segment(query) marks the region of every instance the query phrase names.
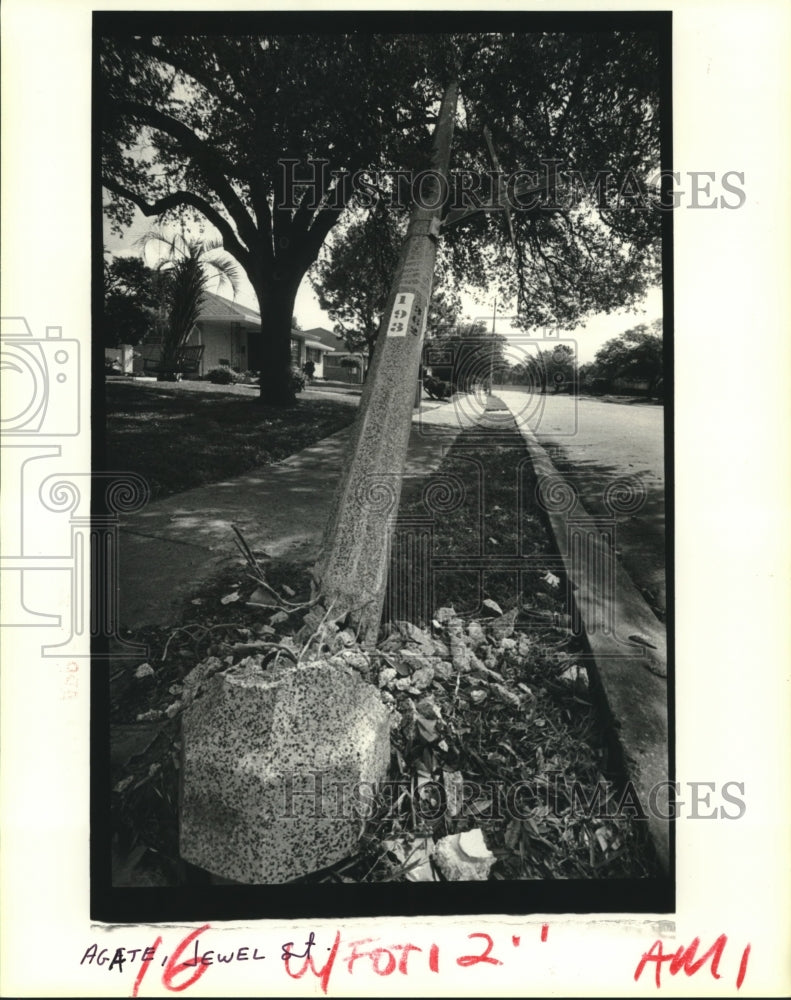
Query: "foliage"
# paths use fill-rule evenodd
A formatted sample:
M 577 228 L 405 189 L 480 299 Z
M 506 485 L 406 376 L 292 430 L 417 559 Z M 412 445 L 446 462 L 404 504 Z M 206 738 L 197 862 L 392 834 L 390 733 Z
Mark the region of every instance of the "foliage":
M 653 32 L 593 32 L 583 33 L 541 33 L 527 37 L 487 35 L 472 58 L 463 97 L 468 128 L 459 131 L 455 154 L 456 166 L 481 171 L 492 167 L 479 135 L 488 126 L 501 167 L 507 174 L 520 168 L 533 174 L 528 183 L 551 180 L 551 193 L 522 200 L 526 208 L 511 212 L 512 238 L 503 212 L 483 213 L 449 233 L 457 275 L 477 275 L 479 285 L 498 285 L 504 300 L 516 298 L 521 324 L 527 329 L 554 324 L 566 328 L 578 325 L 589 312 L 608 312 L 639 300 L 659 276 L 660 215 L 648 189 L 648 181 L 659 168 L 658 38 Z
M 606 342 L 596 354 L 591 372 L 592 376 L 612 383 L 615 379 L 647 382 L 649 394 L 655 392 L 662 382 L 664 369 L 663 354 L 662 320 L 658 319 L 650 324 L 641 324 Z
M 493 376 L 495 382 L 500 381 L 509 366 L 505 358 L 506 337 L 487 334 L 485 325 L 481 320 L 449 328 L 440 335 L 427 342 L 424 352 L 424 363 L 430 370 L 433 377 L 451 384 L 461 391 L 473 391 L 476 386 L 488 385 Z
M 237 564 L 190 596 L 181 618 L 164 628 L 132 637 L 150 643 L 155 671 L 146 681 L 135 680 L 136 664 L 127 665 L 124 696 L 112 698 L 113 741 L 133 724 L 143 743 L 115 755 L 111 786 L 114 828 L 135 864 L 131 884 L 178 884 L 185 876 L 178 862 L 178 722 L 197 692 L 200 674 L 209 675 L 244 660 L 266 668 L 281 652 L 287 661 L 320 655 L 378 685 L 383 702 L 393 709 L 390 778 L 366 812 L 360 850 L 330 868 L 302 877 L 300 883 L 371 883 L 435 878 L 430 856 L 441 837 L 478 828 L 495 859 L 490 880 L 641 878 L 658 874 L 645 828 L 619 786 L 618 761 L 608 755 L 606 731 L 590 691 L 583 640 L 573 633 L 562 580 L 550 573 L 556 566 L 544 512 L 536 499 L 535 479 L 524 479 L 521 524 L 513 518 L 513 490 L 525 446 L 514 427 L 511 441 L 470 430 L 457 440 L 436 476 L 454 475 L 469 483 L 473 467 L 487 484 L 485 551 L 523 551 L 533 556 L 533 570 L 516 583 L 513 573 L 455 571 L 439 575 L 432 631 L 404 619 L 392 622 L 375 649 L 358 647 L 353 633 L 315 604 L 310 576 L 299 566 L 267 561 L 264 579 L 251 580 L 249 559 Z M 468 554 L 482 533 L 479 499 L 471 488 L 460 508 L 433 516 L 443 551 Z M 405 517 L 425 518 L 425 498 L 433 477 L 407 482 L 400 507 Z M 409 587 L 416 567 L 400 572 L 395 559 L 391 569 L 391 585 Z M 518 812 L 501 795 L 513 787 L 518 776 Z M 481 606 L 481 584 L 486 598 L 502 605 L 498 610 Z
M 420 43 L 408 35 L 391 36 L 306 34 L 222 37 L 132 33 L 103 38 L 100 44 L 101 81 L 98 92 L 103 133 L 101 178 L 110 198 L 107 208 L 115 224 L 130 225 L 134 205 L 150 216 L 200 215 L 219 231 L 226 250 L 236 258 L 255 289 L 268 346 L 268 363 L 262 370 L 262 394 L 285 404 L 291 399 L 289 336 L 296 289 L 352 197 L 351 178 L 334 178 L 331 169 L 364 170 L 389 162 L 417 166 L 430 136 L 424 124 L 441 84 L 432 68 L 443 45 Z M 317 178 L 317 190 L 299 191 L 290 203 L 282 163 L 290 159 L 301 178 L 309 168 L 309 158 L 325 157 L 329 170 Z
M 204 380 L 208 381 L 214 384 L 226 385 L 233 384 L 243 384 L 252 385 L 257 384 L 260 372 L 249 370 L 240 372 L 224 360 L 220 358 L 220 364 L 216 367 L 212 369 L 204 376 Z
M 156 271 L 150 268 L 138 257 L 111 257 L 106 253 L 104 260 L 104 300 L 101 321 L 104 347 L 116 347 L 122 344 L 138 345 L 155 325 L 158 314 L 161 309 L 166 283 Z
M 578 383 L 580 390 L 595 395 L 601 395 L 607 392 L 610 387 L 609 380 L 600 375 L 597 366 L 594 362 L 589 362 L 580 366 L 577 373 Z
M 342 337 L 347 350 L 354 352 L 366 351 L 371 358 L 389 290 L 395 271 L 403 238 L 403 227 L 392 213 L 383 211 L 366 213 L 354 221 L 334 239 L 331 251 L 324 254 L 309 274 L 311 284 L 321 306 L 335 323 L 334 332 Z
M 371 358 L 397 266 L 406 228 L 406 217 L 388 209 L 382 203 L 377 210 L 358 215 L 347 228 L 337 230 L 309 277 L 322 309 L 326 310 L 335 323 L 335 333 L 342 337 L 347 350 L 354 352 L 366 351 Z M 439 336 L 458 323 L 461 306 L 458 294 L 453 287 L 444 254 L 439 253 L 427 324 L 428 335 Z
M 217 241 L 186 240 L 178 236 L 168 237 L 161 232 L 150 231 L 138 240 L 144 251 L 153 244 L 160 244 L 165 247 L 166 255 L 158 264 L 158 269 L 168 274 L 167 297 L 167 317 L 162 336 L 162 380 L 171 380 L 178 366 L 179 349 L 185 345 L 199 316 L 204 294 L 213 278 L 219 279 L 220 286 L 227 283 L 235 294 L 238 283 L 238 272 Z
M 527 384 L 543 393 L 551 391 L 555 393 L 572 391 L 577 379 L 577 368 L 574 350 L 568 345 L 559 343 L 552 349 L 539 349 L 515 366 L 511 374 L 512 381 L 522 384 Z
M 450 397 L 454 391 L 452 384 L 436 378 L 432 376 L 426 376 L 423 380 L 423 387 L 428 396 L 433 399 L 442 400 Z
M 428 35 L 317 34 L 205 36 L 129 31 L 100 39 L 97 99 L 102 132 L 102 182 L 108 195 L 107 211 L 116 225 L 130 225 L 135 205 L 149 217 L 199 217 L 218 229 L 225 249 L 237 260 L 256 290 L 269 355 L 262 374 L 262 394 L 288 403 L 289 335 L 296 291 L 331 231 L 350 205 L 361 209 L 394 192 L 386 180 L 354 189 L 354 173 L 425 168 L 436 105 L 449 81 L 460 75 L 462 97 L 453 168 L 488 171 L 482 127 L 489 125 L 504 171 L 540 170 L 542 160 L 557 158 L 584 183 L 560 180 L 538 209 L 512 212 L 515 239 L 512 243 L 501 212 L 491 212 L 446 234 L 454 272 L 460 282 L 501 286 L 505 297 L 517 297 L 523 325 L 573 324 L 590 312 L 633 303 L 657 277 L 658 214 L 616 189 L 598 200 L 592 185 L 599 171 L 630 172 L 630 185 L 645 195 L 648 173 L 659 165 L 656 34 L 643 32 Z M 283 162 L 291 162 L 294 178 L 311 173 L 310 159 L 327 160 L 327 171 L 317 170 L 315 186 L 296 190 L 292 203 L 285 201 Z
M 435 280 L 429 307 L 427 322 L 427 337 L 436 341 L 441 341 L 453 337 L 456 333 L 461 322 L 461 301 L 450 274 L 446 254 L 440 253 L 438 257 L 439 280 Z
M 221 384 L 225 385 L 232 384 L 237 381 L 237 373 L 230 367 L 225 365 L 221 365 L 210 370 L 205 377 L 210 382 L 214 384 Z
M 307 374 L 297 367 L 293 367 L 291 370 L 291 388 L 296 393 L 303 391 L 307 383 Z

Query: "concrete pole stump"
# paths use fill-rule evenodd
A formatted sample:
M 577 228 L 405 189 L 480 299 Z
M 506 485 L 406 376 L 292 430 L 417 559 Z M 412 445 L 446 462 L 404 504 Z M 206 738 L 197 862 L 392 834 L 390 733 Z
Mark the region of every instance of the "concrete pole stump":
M 375 688 L 354 672 L 319 661 L 268 670 L 248 661 L 214 676 L 184 714 L 182 726 L 182 780 L 180 810 L 180 853 L 184 860 L 221 877 L 248 884 L 280 884 L 331 865 L 356 852 L 365 811 L 376 786 L 387 777 L 390 758 L 390 717 Z

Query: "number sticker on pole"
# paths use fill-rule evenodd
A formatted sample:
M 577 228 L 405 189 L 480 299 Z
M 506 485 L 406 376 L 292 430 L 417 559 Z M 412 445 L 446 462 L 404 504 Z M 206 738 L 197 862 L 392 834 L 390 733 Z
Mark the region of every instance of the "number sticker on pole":
M 414 293 L 397 293 L 396 300 L 391 315 L 389 324 L 387 330 L 387 337 L 405 337 L 407 332 L 411 312 L 414 299 Z

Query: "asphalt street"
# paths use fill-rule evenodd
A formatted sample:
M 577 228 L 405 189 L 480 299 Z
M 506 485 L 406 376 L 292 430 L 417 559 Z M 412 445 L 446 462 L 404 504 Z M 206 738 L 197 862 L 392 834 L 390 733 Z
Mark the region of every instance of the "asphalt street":
M 575 487 L 586 510 L 596 519 L 611 518 L 614 507 L 616 524 L 615 547 L 622 564 L 651 607 L 663 618 L 666 607 L 664 407 L 647 403 L 616 403 L 594 398 L 573 398 L 567 395 L 540 395 L 503 387 L 494 391 L 526 421 L 556 466 Z

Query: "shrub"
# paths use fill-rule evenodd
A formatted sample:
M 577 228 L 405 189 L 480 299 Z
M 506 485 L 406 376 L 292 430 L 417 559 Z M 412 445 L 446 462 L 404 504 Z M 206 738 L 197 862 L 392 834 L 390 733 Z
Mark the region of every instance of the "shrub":
M 234 383 L 237 378 L 237 374 L 232 368 L 223 365 L 210 370 L 206 376 L 207 380 L 215 384 L 225 385 Z
M 426 376 L 423 381 L 423 387 L 430 398 L 440 400 L 451 397 L 453 391 L 453 386 L 449 383 L 431 376 Z
M 611 391 L 612 387 L 609 378 L 595 377 L 588 381 L 586 388 L 593 395 L 603 395 Z
M 240 383 L 253 384 L 258 383 L 259 372 L 251 371 L 239 373 L 229 366 L 219 366 L 209 371 L 205 377 L 205 379 L 215 384 L 227 385 Z M 307 377 L 299 368 L 291 367 L 291 386 L 294 392 L 298 393 L 304 389 L 307 382 Z

